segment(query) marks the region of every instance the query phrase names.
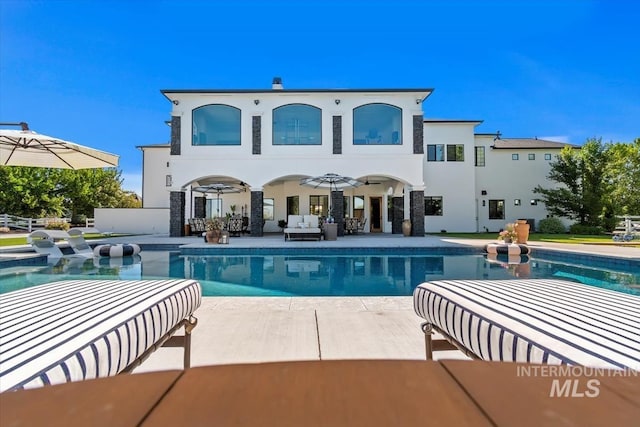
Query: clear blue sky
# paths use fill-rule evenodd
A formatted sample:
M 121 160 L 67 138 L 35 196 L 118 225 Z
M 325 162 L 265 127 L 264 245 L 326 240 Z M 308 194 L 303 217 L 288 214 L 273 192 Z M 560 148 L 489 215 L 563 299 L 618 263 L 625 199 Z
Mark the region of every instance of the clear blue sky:
M 136 146 L 169 142 L 170 129 L 163 122 L 169 119 L 171 105 L 161 94 L 160 89 L 269 89 L 273 75 L 282 77 L 285 88 L 436 88 L 424 105 L 425 117 L 484 120 L 477 132 L 501 131 L 504 137 L 546 137 L 581 145 L 589 137 L 602 137 L 604 141 L 629 142 L 640 136 L 640 0 L 510 0 L 272 1 L 48 0 L 0 0 L 0 122 L 27 121 L 33 130 L 118 154 L 125 188 L 140 192 L 142 157 Z

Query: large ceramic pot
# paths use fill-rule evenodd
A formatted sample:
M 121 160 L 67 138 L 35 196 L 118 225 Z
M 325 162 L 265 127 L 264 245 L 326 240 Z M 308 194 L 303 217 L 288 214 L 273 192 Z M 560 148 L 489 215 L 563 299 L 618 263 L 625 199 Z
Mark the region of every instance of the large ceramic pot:
M 221 231 L 219 230 L 210 230 L 206 232 L 206 237 L 207 243 L 219 243 L 219 242 L 221 235 Z
M 526 220 L 517 220 L 516 228 L 515 228 L 517 235 L 517 242 L 520 244 L 526 244 L 529 236 L 530 228 L 530 224 L 527 223 Z
M 409 219 L 405 219 L 402 223 L 402 227 L 403 235 L 406 236 L 410 236 L 411 234 L 411 222 Z

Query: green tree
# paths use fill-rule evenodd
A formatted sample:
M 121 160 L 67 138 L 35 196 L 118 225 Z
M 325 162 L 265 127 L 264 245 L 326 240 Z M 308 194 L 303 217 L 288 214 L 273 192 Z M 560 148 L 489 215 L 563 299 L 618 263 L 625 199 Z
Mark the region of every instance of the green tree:
M 640 215 L 640 138 L 638 138 L 631 144 L 618 143 L 608 145 L 607 150 L 608 163 L 603 180 L 609 184 L 609 190 L 606 195 L 607 204 L 611 207 L 615 215 Z
M 61 178 L 60 170 L 43 168 L 6 166 L 0 168 L 0 213 L 8 213 L 20 216 L 27 217 L 61 216 L 65 213 L 64 204 L 64 198 L 59 193 Z
M 93 217 L 95 208 L 132 207 L 140 207 L 141 204 L 135 193 L 124 191 L 122 187 L 121 173 L 114 168 L 102 169 L 70 170 L 23 167 L 0 167 L 0 213 L 6 213 L 26 217 L 67 216 L 74 218 L 81 216 Z
M 120 172 L 113 168 L 102 169 L 64 170 L 62 182 L 58 192 L 65 198 L 65 206 L 67 214 L 73 218 L 80 215 L 88 216 L 92 217 L 94 208 L 109 207 L 116 207 L 118 204 L 123 194 L 121 187 L 121 183 Z
M 581 225 L 602 226 L 609 230 L 613 228 L 617 220 L 616 216 L 640 211 L 638 188 L 640 184 L 640 140 L 636 140 L 633 144 L 611 143 L 603 145 L 601 139 L 589 139 L 580 150 L 565 147 L 555 161 L 551 163 L 551 169 L 548 178 L 560 184 L 557 188 L 544 188 L 539 185 L 534 188 L 534 193 L 540 194 L 550 214 L 577 220 Z

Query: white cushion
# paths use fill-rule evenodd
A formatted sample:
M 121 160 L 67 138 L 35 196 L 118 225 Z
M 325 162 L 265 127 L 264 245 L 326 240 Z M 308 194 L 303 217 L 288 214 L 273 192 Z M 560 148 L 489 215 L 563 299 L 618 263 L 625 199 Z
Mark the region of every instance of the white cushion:
M 319 226 L 319 217 L 316 215 L 304 215 L 304 222 L 309 224 L 309 227 L 314 228 L 318 228 Z
M 289 228 L 298 227 L 298 224 L 303 222 L 303 216 L 301 215 L 288 215 L 288 220 L 287 224 Z

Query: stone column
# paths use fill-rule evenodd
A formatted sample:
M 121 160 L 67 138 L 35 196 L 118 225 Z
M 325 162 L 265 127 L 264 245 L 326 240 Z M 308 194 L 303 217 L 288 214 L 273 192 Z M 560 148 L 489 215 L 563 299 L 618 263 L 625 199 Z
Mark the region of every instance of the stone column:
M 392 197 L 392 234 L 402 234 L 402 223 L 404 219 L 404 197 Z
M 331 191 L 331 212 L 329 213 L 334 219 L 334 221 L 337 225 L 337 236 L 344 236 L 344 199 L 342 189 L 337 191 Z
M 252 237 L 259 237 L 263 236 L 263 191 L 251 191 L 250 222 L 251 220 L 250 228 L 250 232 Z
M 420 190 L 418 191 L 414 190 L 410 192 L 410 218 L 412 226 L 411 236 L 424 236 L 425 231 L 424 222 L 424 190 Z
M 185 207 L 185 193 L 181 191 L 170 191 L 170 226 L 169 233 L 170 237 L 180 237 L 184 236 Z

